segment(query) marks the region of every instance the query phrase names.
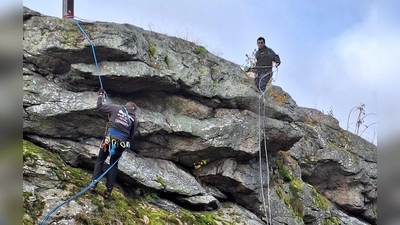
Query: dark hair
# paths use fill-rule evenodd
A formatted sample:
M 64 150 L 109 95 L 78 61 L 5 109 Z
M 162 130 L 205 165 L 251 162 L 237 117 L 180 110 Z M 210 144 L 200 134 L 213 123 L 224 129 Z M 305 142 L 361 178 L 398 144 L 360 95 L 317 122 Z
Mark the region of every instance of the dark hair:
M 260 37 L 256 40 L 258 41 L 262 40 L 263 42 L 264 43 L 265 43 L 265 39 L 262 37 Z
M 137 105 L 133 102 L 128 102 L 124 105 L 128 107 L 133 107 L 135 112 L 137 109 Z

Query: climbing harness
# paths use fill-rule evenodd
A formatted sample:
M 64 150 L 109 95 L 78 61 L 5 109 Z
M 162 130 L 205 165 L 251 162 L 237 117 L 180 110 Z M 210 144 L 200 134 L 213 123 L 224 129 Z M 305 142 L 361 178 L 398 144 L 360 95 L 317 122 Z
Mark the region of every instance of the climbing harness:
M 194 164 L 194 169 L 196 169 L 196 170 L 203 166 L 207 164 L 208 160 L 204 159 L 199 161 L 195 163 Z
M 113 134 L 118 136 L 127 138 L 128 137 L 124 134 L 120 132 L 110 128 L 108 129 L 108 133 Z
M 46 223 L 45 222 L 54 211 L 63 205 L 69 202 L 77 197 L 81 195 L 92 187 L 94 187 L 109 171 L 112 167 L 116 165 L 121 157 L 120 157 L 111 165 L 110 165 L 108 169 L 96 179 L 85 188 L 81 191 L 72 197 L 67 200 L 62 202 L 47 213 L 47 214 L 43 219 L 40 224 L 40 225 L 44 225 Z M 93 43 L 88 36 L 77 20 L 73 19 L 74 16 L 71 16 L 67 15 L 62 17 L 65 19 L 66 18 L 76 24 L 82 33 L 84 35 L 91 45 L 94 60 L 101 88 L 102 89 L 103 89 L 103 85 L 101 79 L 100 72 L 97 61 L 94 45 Z M 108 98 L 106 92 L 105 94 L 106 98 L 106 99 L 108 103 Z M 110 155 L 112 155 L 111 152 L 110 150 Z M 105 126 L 108 126 L 108 122 L 107 125 Z M 115 147 L 114 150 L 115 152 Z
M 115 154 L 115 151 L 119 144 L 122 148 L 130 148 L 130 143 L 128 140 L 126 141 L 119 139 L 112 138 L 111 135 L 114 135 L 119 136 L 124 138 L 128 138 L 129 137 L 125 134 L 113 129 L 109 128 L 108 128 L 105 133 L 105 137 L 101 143 L 100 146 L 104 151 L 109 151 L 110 155 L 111 156 Z M 132 123 L 127 109 L 124 106 L 124 109 L 126 114 L 126 118 L 129 125 L 129 130 L 131 130 Z M 107 122 L 107 127 L 108 127 L 108 123 Z
M 259 117 L 259 132 L 258 130 L 259 136 L 259 160 L 261 192 L 263 203 L 265 217 L 267 218 L 269 225 L 272 225 L 271 204 L 270 191 L 269 180 L 270 182 L 270 173 L 268 159 L 267 143 L 267 139 L 265 130 L 266 120 L 266 110 L 264 104 L 265 99 L 264 96 L 267 91 L 272 87 L 272 80 L 273 82 L 272 76 L 277 69 L 274 71 L 272 70 L 262 76 L 259 80 L 258 89 L 261 93 L 259 97 L 258 113 Z M 262 169 L 262 159 L 261 142 L 263 139 L 265 154 L 265 158 L 267 170 L 267 192 L 268 210 L 268 214 L 267 211 L 266 202 L 264 193 L 264 189 Z M 261 81 L 264 77 L 269 75 L 271 73 L 271 77 L 265 89 L 265 91 L 261 91 Z M 261 135 L 262 132 L 263 138 Z
M 130 142 L 128 141 L 124 141 L 117 139 L 112 138 L 110 135 L 106 135 L 100 145 L 100 148 L 104 150 L 104 152 L 109 151 L 110 155 L 111 156 L 115 154 L 115 151 L 118 146 L 120 146 L 123 148 L 129 148 L 130 146 Z

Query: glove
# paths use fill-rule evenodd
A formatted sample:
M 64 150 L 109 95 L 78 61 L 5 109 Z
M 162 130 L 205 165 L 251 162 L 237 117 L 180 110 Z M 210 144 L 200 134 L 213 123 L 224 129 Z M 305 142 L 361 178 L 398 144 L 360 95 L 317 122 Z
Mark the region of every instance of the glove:
M 99 95 L 103 95 L 105 92 L 105 90 L 101 88 L 100 88 L 98 92 Z

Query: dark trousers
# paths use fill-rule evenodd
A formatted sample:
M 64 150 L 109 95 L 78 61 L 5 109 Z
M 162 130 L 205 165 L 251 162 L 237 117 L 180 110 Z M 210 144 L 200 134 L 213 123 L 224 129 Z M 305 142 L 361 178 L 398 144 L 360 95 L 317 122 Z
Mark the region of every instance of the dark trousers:
M 105 152 L 103 148 L 100 148 L 99 152 L 98 157 L 96 160 L 93 174 L 92 179 L 94 180 L 101 176 L 104 162 L 109 155 L 109 153 L 108 148 Z M 107 175 L 107 179 L 106 184 L 107 190 L 111 193 L 112 190 L 114 186 L 114 184 L 116 180 L 118 169 L 118 161 L 109 171 Z M 124 150 L 125 149 L 120 146 L 119 145 L 112 156 L 111 155 L 110 162 L 110 166 L 114 164 L 114 162 L 118 160 L 121 156 Z
M 264 72 L 259 72 L 254 80 L 254 84 L 255 84 L 258 90 L 264 93 L 266 89 L 266 87 L 268 83 L 272 76 L 272 71 L 268 71 Z

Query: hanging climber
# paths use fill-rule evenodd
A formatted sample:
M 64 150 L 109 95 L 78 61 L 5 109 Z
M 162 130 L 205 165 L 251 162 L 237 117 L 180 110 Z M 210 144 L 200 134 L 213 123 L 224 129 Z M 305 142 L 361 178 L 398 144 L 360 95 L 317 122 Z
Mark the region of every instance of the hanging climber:
M 255 84 L 259 91 L 265 92 L 266 88 L 267 85 L 273 74 L 272 68 L 273 66 L 273 62 L 275 62 L 275 66 L 278 67 L 281 63 L 279 55 L 278 55 L 271 49 L 265 46 L 265 40 L 262 36 L 257 39 L 257 43 L 258 49 L 255 56 L 256 56 L 256 66 L 253 68 L 256 69 L 257 75 L 254 80 Z
M 134 134 L 137 129 L 138 124 L 135 113 L 137 109 L 135 102 L 128 102 L 124 105 L 111 104 L 107 104 L 104 97 L 106 93 L 104 89 L 100 89 L 98 93 L 97 108 L 99 111 L 110 114 L 107 132 L 100 146 L 99 154 L 95 164 L 92 180 L 96 180 L 101 175 L 104 162 L 110 154 L 110 165 L 114 164 L 121 156 L 124 150 L 130 148 L 130 143 L 133 139 Z M 107 176 L 106 189 L 103 196 L 106 200 L 109 198 L 113 189 L 116 180 L 118 168 L 118 161 L 110 170 Z M 90 188 L 90 191 L 94 192 L 97 184 Z

